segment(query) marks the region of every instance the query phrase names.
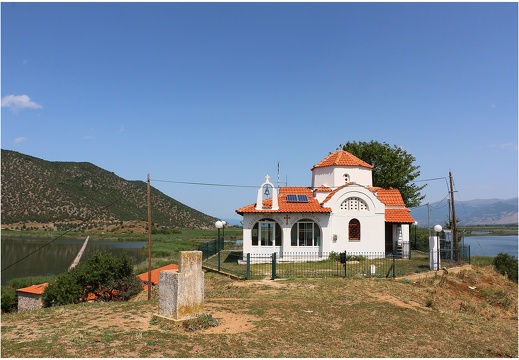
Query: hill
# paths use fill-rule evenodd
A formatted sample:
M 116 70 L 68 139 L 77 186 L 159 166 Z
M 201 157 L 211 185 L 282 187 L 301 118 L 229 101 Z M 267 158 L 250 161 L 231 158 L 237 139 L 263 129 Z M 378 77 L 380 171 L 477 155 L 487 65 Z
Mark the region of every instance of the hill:
M 158 321 L 154 316 L 158 308 L 157 294 L 148 302 L 146 293 L 129 302 L 94 302 L 38 310 L 32 313 L 2 314 L 1 348 L 3 357 L 17 357 L 68 358 L 72 357 L 169 358 L 452 358 L 518 357 L 517 285 L 490 268 L 467 265 L 458 271 L 424 274 L 394 280 L 343 279 L 339 278 L 244 281 L 209 272 L 204 275 L 204 313 L 218 320 L 218 325 L 196 330 L 186 322 L 172 323 Z
M 467 201 L 455 201 L 456 216 L 460 226 L 475 225 L 509 225 L 518 223 L 518 197 L 508 199 L 479 199 Z M 445 224 L 448 219 L 449 207 L 446 199 L 440 202 L 430 203 L 430 223 L 432 227 L 435 224 Z M 426 226 L 427 222 L 428 214 L 427 206 L 422 206 L 412 209 L 411 214 L 415 220 L 419 222 L 419 226 Z
M 129 181 L 90 163 L 84 162 L 53 162 L 7 150 L 1 150 L 1 189 L 2 193 L 1 204 L 2 226 L 17 223 L 27 223 L 48 224 L 52 227 L 85 221 L 84 226 L 97 228 L 112 224 L 122 225 L 127 222 L 140 223 L 141 230 L 147 221 L 147 183 L 142 181 Z M 186 228 L 203 228 L 212 227 L 216 219 L 181 203 L 151 187 L 152 221 L 155 226 Z

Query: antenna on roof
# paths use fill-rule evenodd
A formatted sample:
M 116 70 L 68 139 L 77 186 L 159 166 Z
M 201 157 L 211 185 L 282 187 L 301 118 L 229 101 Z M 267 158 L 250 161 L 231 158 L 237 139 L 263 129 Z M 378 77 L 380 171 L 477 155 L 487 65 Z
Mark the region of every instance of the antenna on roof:
M 278 160 L 277 169 L 277 186 L 279 189 L 280 179 L 280 163 Z

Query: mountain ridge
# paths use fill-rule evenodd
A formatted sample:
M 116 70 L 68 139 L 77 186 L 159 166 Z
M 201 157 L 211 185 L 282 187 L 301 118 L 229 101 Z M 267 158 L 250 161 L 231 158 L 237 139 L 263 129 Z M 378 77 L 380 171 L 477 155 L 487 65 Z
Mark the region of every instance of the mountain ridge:
M 493 198 L 489 199 L 477 199 L 462 201 L 455 201 L 456 218 L 461 226 L 474 225 L 513 225 L 518 224 L 518 197 L 506 199 Z M 444 224 L 448 221 L 449 205 L 446 199 L 429 204 L 430 209 L 429 224 Z M 427 224 L 427 205 L 422 205 L 419 207 L 411 209 L 411 215 L 420 224 L 417 226 L 423 226 Z
M 2 225 L 23 222 L 48 223 L 75 223 L 89 220 L 89 226 L 93 226 L 97 223 L 120 223 L 126 221 L 147 221 L 147 182 L 135 180 L 126 180 L 109 171 L 88 162 L 70 162 L 48 161 L 14 151 L 1 149 L 1 176 L 2 180 L 1 187 L 2 192 L 1 205 Z M 193 228 L 211 228 L 216 219 L 177 201 L 151 186 L 152 220 L 154 227 Z

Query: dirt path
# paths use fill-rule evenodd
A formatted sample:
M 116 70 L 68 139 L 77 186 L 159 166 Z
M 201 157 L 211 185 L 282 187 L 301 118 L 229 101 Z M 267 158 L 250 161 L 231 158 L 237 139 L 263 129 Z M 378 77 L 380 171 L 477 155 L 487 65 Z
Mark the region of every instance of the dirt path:
M 472 270 L 472 266 L 469 264 L 463 266 L 448 268 L 450 269 L 443 268 L 440 270 L 436 270 L 420 273 L 412 274 L 396 278 L 399 279 L 406 279 L 412 281 L 417 281 L 437 276 L 441 276 L 444 274 L 456 274 L 464 270 L 468 270 L 466 271 Z

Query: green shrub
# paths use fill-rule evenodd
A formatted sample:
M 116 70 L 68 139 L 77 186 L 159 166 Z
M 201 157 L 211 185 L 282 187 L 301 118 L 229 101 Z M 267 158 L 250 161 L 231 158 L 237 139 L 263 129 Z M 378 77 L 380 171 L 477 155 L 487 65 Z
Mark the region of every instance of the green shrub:
M 57 277 L 56 281 L 49 283 L 49 286 L 45 290 L 42 296 L 42 302 L 44 307 L 57 306 L 81 302 L 83 292 L 83 288 L 74 276 L 70 273 L 63 273 Z
M 219 322 L 218 319 L 213 318 L 211 314 L 199 314 L 196 318 L 187 320 L 182 323 L 184 329 L 189 332 L 218 326 Z
M 346 261 L 359 261 L 366 260 L 366 257 L 361 255 L 347 255 L 346 257 Z
M 17 303 L 16 294 L 14 290 L 14 289 L 9 288 L 5 287 L 1 287 L 1 309 L 2 313 L 12 312 L 15 308 Z
M 331 251 L 329 254 L 329 260 L 334 261 L 340 261 L 340 257 L 339 253 L 335 252 L 336 251 Z
M 500 253 L 493 259 L 493 264 L 496 270 L 503 275 L 507 275 L 509 279 L 517 283 L 518 281 L 518 261 L 515 257 L 505 253 Z
M 114 300 L 127 300 L 132 296 L 142 291 L 142 285 L 139 279 L 135 275 L 133 271 L 133 261 L 126 253 L 118 257 L 110 253 L 95 252 L 88 257 L 84 263 L 81 263 L 67 273 L 60 274 L 54 282 L 50 283 L 43 295 L 42 300 L 45 307 L 69 304 L 81 302 L 86 300 L 89 293 L 95 294 L 97 299 L 105 301 Z
M 49 275 L 45 276 L 31 276 L 18 278 L 14 278 L 8 281 L 7 285 L 9 288 L 16 289 L 27 287 L 37 284 L 48 283 L 52 282 L 57 277 L 54 275 Z

